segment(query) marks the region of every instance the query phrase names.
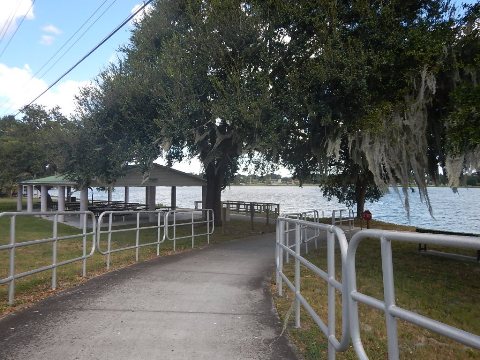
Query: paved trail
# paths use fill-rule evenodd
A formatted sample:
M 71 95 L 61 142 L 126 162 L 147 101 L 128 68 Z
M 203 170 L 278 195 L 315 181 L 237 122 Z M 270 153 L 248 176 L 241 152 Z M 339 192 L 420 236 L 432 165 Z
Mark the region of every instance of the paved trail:
M 63 359 L 223 359 L 297 359 L 284 336 L 279 337 L 282 326 L 274 312 L 268 288 L 274 265 L 274 234 L 269 234 L 230 242 L 191 252 L 160 258 L 101 276 L 73 289 L 48 299 L 15 315 L 10 315 L 0 321 L 0 359 Z

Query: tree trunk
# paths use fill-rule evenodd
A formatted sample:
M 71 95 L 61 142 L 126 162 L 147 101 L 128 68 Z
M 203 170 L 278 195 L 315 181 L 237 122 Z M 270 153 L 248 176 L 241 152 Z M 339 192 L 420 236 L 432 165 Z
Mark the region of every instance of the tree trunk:
M 217 168 L 213 162 L 211 162 L 205 167 L 207 184 L 206 199 L 205 209 L 212 209 L 214 214 L 214 222 L 215 226 L 222 226 L 221 213 L 221 194 L 223 183 L 224 173 L 223 175 L 222 167 Z
M 356 204 L 357 218 L 361 218 L 362 214 L 364 211 L 367 187 L 366 180 L 365 182 L 363 178 L 359 177 L 358 177 L 356 182 L 355 189 Z

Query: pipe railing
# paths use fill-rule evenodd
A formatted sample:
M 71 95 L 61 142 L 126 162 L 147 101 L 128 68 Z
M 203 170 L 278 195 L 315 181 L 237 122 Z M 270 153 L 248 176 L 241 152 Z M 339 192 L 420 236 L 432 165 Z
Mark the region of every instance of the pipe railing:
M 348 321 L 349 317 L 348 310 L 348 292 L 346 275 L 342 270 L 342 282 L 336 281 L 335 268 L 335 244 L 337 240 L 340 252 L 342 267 L 346 267 L 346 261 L 348 244 L 344 232 L 339 228 L 331 225 L 281 217 L 277 220 L 276 259 L 276 280 L 279 297 L 283 295 L 283 282 L 287 285 L 294 294 L 295 326 L 300 328 L 300 307 L 303 307 L 328 339 L 328 359 L 334 359 L 337 351 L 345 351 L 349 347 L 350 339 Z M 328 320 L 326 325 L 303 295 L 301 291 L 301 264 L 322 279 L 327 282 L 328 290 Z M 306 259 L 301 255 L 302 227 L 317 232 L 326 233 L 327 243 L 327 272 L 321 269 Z M 342 295 L 342 335 L 340 341 L 336 336 L 335 330 L 336 326 L 335 297 L 338 290 Z M 287 253 L 295 259 L 295 273 L 293 281 L 288 278 L 283 271 L 283 259 Z M 287 224 L 293 224 L 295 228 L 294 242 L 295 246 L 294 250 L 285 244 Z
M 400 307 L 396 303 L 394 281 L 394 272 L 392 260 L 392 242 L 403 242 L 431 244 L 442 246 L 476 250 L 480 248 L 480 239 L 476 237 L 470 237 L 435 234 L 425 234 L 377 230 L 363 230 L 354 235 L 349 244 L 347 256 L 348 291 L 350 295 L 350 322 L 352 341 L 358 358 L 364 360 L 369 359 L 363 346 L 360 331 L 360 322 L 358 312 L 358 306 L 359 302 L 384 312 L 386 321 L 388 350 L 388 360 L 399 360 L 399 351 L 397 327 L 397 318 L 429 330 L 476 349 L 480 349 L 480 336 L 465 331 Z M 357 248 L 364 239 L 375 239 L 380 240 L 383 279 L 384 297 L 383 301 L 364 294 L 358 291 L 356 283 L 356 275 L 355 262 Z
M 165 213 L 165 238 L 168 240 L 173 241 L 173 250 L 176 251 L 176 241 L 178 240 L 190 238 L 192 249 L 195 245 L 195 238 L 206 236 L 208 245 L 210 242 L 210 237 L 214 231 L 214 214 L 212 209 L 206 209 L 188 210 L 182 209 L 184 210 L 172 210 Z M 183 228 L 187 229 L 188 235 L 177 236 L 177 228 Z M 195 228 L 204 225 L 206 228 L 205 232 L 195 230 Z
M 164 212 L 160 211 L 106 211 L 101 213 L 98 219 L 98 226 L 96 246 L 98 252 L 101 254 L 106 256 L 106 264 L 107 270 L 110 269 L 111 259 L 111 254 L 122 251 L 135 249 L 135 258 L 138 263 L 139 257 L 139 252 L 140 248 L 148 246 L 156 246 L 157 256 L 160 254 L 160 244 L 165 241 L 164 234 L 162 236 L 162 228 L 164 231 Z M 135 245 L 129 245 L 112 249 L 112 235 L 126 232 L 135 232 Z M 131 227 L 113 228 L 113 219 L 117 216 L 135 216 L 135 226 Z M 155 241 L 151 241 L 146 243 L 140 243 L 141 232 L 147 230 L 156 230 L 156 234 Z M 101 245 L 101 239 L 102 235 L 107 235 L 107 246 L 106 250 L 102 250 Z M 141 218 L 142 214 L 150 219 L 148 222 L 142 225 Z M 107 228 L 106 230 L 102 230 L 103 223 L 105 218 L 108 219 Z
M 16 280 L 28 276 L 42 272 L 52 270 L 51 288 L 56 290 L 57 284 L 57 268 L 75 262 L 82 261 L 82 276 L 86 277 L 86 260 L 94 254 L 95 248 L 96 223 L 94 214 L 88 211 L 62 212 L 54 212 L 47 212 L 25 213 L 21 212 L 6 212 L 0 213 L 0 218 L 10 218 L 9 225 L 9 243 L 5 245 L 0 245 L 0 251 L 5 250 L 9 252 L 8 275 L 7 277 L 0 279 L 0 284 L 8 284 L 8 304 L 13 306 L 15 294 L 15 286 Z M 51 264 L 26 271 L 16 273 L 16 249 L 48 243 L 52 244 L 52 255 Z M 17 218 L 22 217 L 32 217 L 34 216 L 53 217 L 52 226 L 52 233 L 51 237 L 39 239 L 17 242 Z M 60 241 L 67 241 L 82 238 L 82 256 L 76 257 L 58 262 L 58 245 Z M 71 218 L 73 216 L 79 216 L 81 233 L 70 235 L 60 235 L 58 230 L 59 218 L 67 215 Z M 88 244 L 87 238 L 92 236 L 91 246 L 87 246 Z
M 7 231 L 0 228 L 0 233 L 8 233 L 8 244 L 0 245 L 0 251 L 8 251 L 8 276 L 0 279 L 0 285 L 8 284 L 8 304 L 13 305 L 15 294 L 15 280 L 45 271 L 52 271 L 52 290 L 57 287 L 57 268 L 78 261 L 83 261 L 82 268 L 82 276 L 85 277 L 87 273 L 87 259 L 91 257 L 97 252 L 106 257 L 106 269 L 110 269 L 112 254 L 128 250 L 135 250 L 135 259 L 139 261 L 139 250 L 144 247 L 156 245 L 157 257 L 160 253 L 160 245 L 167 240 L 173 241 L 175 249 L 177 239 L 192 238 L 192 248 L 195 244 L 195 239 L 201 236 L 206 236 L 209 244 L 210 237 L 214 232 L 214 219 L 212 210 L 205 209 L 200 211 L 189 210 L 163 211 L 108 211 L 101 213 L 97 220 L 91 211 L 39 212 L 32 213 L 16 212 L 8 212 L 0 213 L 0 218 L 10 218 Z M 26 271 L 16 272 L 16 248 L 52 243 L 52 261 L 50 265 L 42 266 Z M 17 217 L 52 217 L 52 237 L 18 242 Z M 73 240 L 71 239 L 82 238 L 83 255 L 58 262 L 57 244 L 61 241 Z M 68 217 L 69 224 L 76 215 L 80 218 L 80 227 L 79 234 L 69 235 L 59 235 L 58 226 Z M 135 245 L 125 245 L 116 243 L 114 238 L 116 234 L 134 232 Z M 114 227 L 114 219 L 120 216 L 135 217 L 135 224 L 122 223 L 120 227 Z M 178 237 L 177 228 L 188 226 L 192 232 Z M 141 242 L 142 232 L 154 230 L 148 242 Z M 198 231 L 198 225 L 206 225 L 206 231 Z M 88 246 L 87 237 L 91 237 L 91 246 Z M 106 238 L 106 243 L 101 241 Z M 148 219 L 146 223 L 141 222 Z
M 340 226 L 344 226 L 345 224 L 349 227 L 346 229 L 350 231 L 352 230 L 354 226 L 355 214 L 353 210 L 351 209 L 344 208 L 342 209 L 338 209 L 332 210 L 332 225 Z

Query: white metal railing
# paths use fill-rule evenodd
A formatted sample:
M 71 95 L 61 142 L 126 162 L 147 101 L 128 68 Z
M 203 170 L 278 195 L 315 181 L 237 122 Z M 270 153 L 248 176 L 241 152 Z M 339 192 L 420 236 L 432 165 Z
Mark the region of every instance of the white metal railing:
M 57 281 L 57 267 L 83 260 L 82 269 L 82 276 L 86 277 L 86 262 L 96 251 L 106 257 L 106 268 L 110 269 L 111 259 L 111 254 L 122 251 L 135 249 L 136 262 L 139 260 L 139 249 L 148 246 L 157 246 L 157 257 L 160 253 L 160 246 L 166 239 L 174 241 L 174 251 L 177 239 L 192 238 L 192 248 L 195 244 L 195 238 L 206 235 L 208 244 L 214 231 L 214 221 L 213 210 L 206 210 L 147 211 L 106 211 L 100 214 L 96 222 L 94 212 L 89 211 L 43 212 L 28 213 L 20 212 L 8 212 L 0 213 L 0 218 L 10 218 L 8 234 L 9 244 L 0 245 L 0 251 L 9 251 L 8 276 L 0 279 L 0 285 L 8 284 L 8 304 L 13 305 L 15 293 L 15 280 L 21 278 L 48 270 L 52 270 L 52 289 L 56 289 Z M 52 243 L 52 264 L 19 273 L 15 273 L 15 249 L 46 243 Z M 17 242 L 17 217 L 33 217 L 52 217 L 52 236 L 48 238 Z M 83 252 L 82 256 L 58 262 L 57 255 L 57 246 L 59 241 L 75 239 L 82 238 Z M 75 216 L 79 217 L 81 233 L 72 235 L 59 235 L 58 226 L 67 217 L 70 223 Z M 130 245 L 111 247 L 114 243 L 112 235 L 127 232 L 135 232 L 135 245 Z M 132 227 L 125 223 L 119 228 L 113 228 L 113 222 L 116 217 L 135 217 L 135 223 Z M 141 243 L 141 232 L 146 230 L 156 230 L 156 235 L 152 237 L 152 241 Z M 177 236 L 177 228 L 187 226 L 191 227 L 191 233 L 184 236 Z M 206 231 L 198 231 L 197 225 L 206 224 Z M 102 246 L 102 236 L 106 238 L 106 250 Z M 91 245 L 87 247 L 88 236 L 92 238 Z M 142 223 L 145 218 L 149 218 L 147 223 Z
M 351 209 L 344 208 L 342 209 L 338 209 L 332 210 L 332 225 L 342 226 L 347 225 L 349 231 L 353 230 L 354 225 L 355 215 L 354 211 Z
M 439 234 L 425 234 L 377 230 L 363 230 L 354 235 L 348 245 L 344 232 L 337 226 L 305 221 L 301 219 L 301 212 L 277 219 L 277 236 L 275 257 L 276 261 L 276 278 L 279 296 L 283 294 L 283 282 L 295 293 L 295 326 L 300 327 L 300 304 L 304 307 L 327 338 L 329 346 L 328 359 L 334 359 L 336 352 L 345 350 L 351 339 L 358 358 L 363 360 L 368 358 L 361 341 L 358 311 L 358 301 L 385 313 L 387 328 L 388 354 L 390 360 L 397 360 L 399 356 L 397 329 L 397 318 L 448 337 L 465 345 L 480 349 L 480 336 L 462 330 L 397 306 L 395 302 L 394 278 L 391 241 L 419 243 L 478 250 L 480 246 L 480 238 Z M 356 289 L 355 255 L 360 242 L 367 238 L 380 239 L 383 279 L 384 297 L 383 301 L 361 293 Z M 304 265 L 328 283 L 328 325 L 325 325 L 302 295 L 300 285 L 300 265 Z M 300 246 L 303 240 L 311 237 L 303 235 L 305 231 L 314 234 L 314 229 L 320 230 L 322 235 L 327 231 L 327 261 L 328 273 L 321 270 L 302 256 Z M 342 292 L 342 338 L 339 342 L 335 336 L 335 295 L 335 291 Z M 334 245 L 338 238 L 342 264 L 342 282 L 335 281 Z M 289 254 L 295 259 L 295 277 L 293 281 L 289 280 L 283 272 L 283 263 Z M 293 246 L 287 243 L 288 236 L 295 238 Z
M 390 360 L 395 360 L 399 358 L 399 353 L 397 329 L 397 319 L 401 319 L 416 325 L 450 338 L 465 345 L 480 349 L 480 336 L 462 330 L 408 310 L 398 307 L 395 300 L 394 273 L 392 262 L 392 242 L 403 242 L 420 243 L 476 250 L 480 248 L 480 239 L 476 237 L 471 237 L 437 234 L 425 234 L 377 230 L 363 230 L 353 236 L 350 242 L 347 255 L 347 268 L 349 293 L 351 297 L 350 302 L 350 323 L 352 340 L 357 356 L 361 359 L 368 359 L 361 340 L 358 307 L 359 302 L 384 312 L 386 321 L 388 348 L 388 356 Z M 355 256 L 359 244 L 366 238 L 380 239 L 383 278 L 384 300 L 382 301 L 358 292 L 356 284 Z
M 308 210 L 303 212 L 291 213 L 287 213 L 282 215 L 282 217 L 301 220 L 310 222 L 319 223 L 320 219 L 320 212 L 317 210 Z M 318 238 L 320 231 L 316 228 L 312 231 L 307 232 L 307 227 L 303 225 L 301 231 L 301 243 L 304 244 L 305 251 L 308 255 L 308 243 L 313 240 L 315 241 L 315 248 L 318 249 Z M 295 231 L 294 225 L 291 229 L 288 221 L 286 232 L 286 245 L 292 249 L 295 245 L 294 243 L 290 246 L 290 233 Z M 287 264 L 289 261 L 289 255 L 287 252 L 286 257 Z
M 107 211 L 102 213 L 101 213 L 98 219 L 98 226 L 96 246 L 98 252 L 101 254 L 106 256 L 106 263 L 107 271 L 110 267 L 111 259 L 111 254 L 117 252 L 135 249 L 135 256 L 137 263 L 139 259 L 139 249 L 148 246 L 157 246 L 157 257 L 160 252 L 160 244 L 165 241 L 164 234 L 162 236 L 162 229 L 164 229 L 164 212 L 160 211 Z M 129 245 L 112 249 L 112 234 L 119 233 L 131 232 L 135 231 L 135 245 Z M 135 227 L 123 227 L 114 229 L 112 226 L 114 217 L 118 217 L 119 216 L 135 216 Z M 155 241 L 151 241 L 147 243 L 140 243 L 140 235 L 141 231 L 150 230 L 152 229 L 156 230 L 156 234 Z M 101 244 L 101 237 L 104 233 L 107 237 L 107 249 L 102 251 Z M 108 225 L 106 230 L 102 230 L 103 221 L 106 217 L 108 220 Z M 149 218 L 149 222 L 144 224 L 141 221 L 142 215 Z
M 191 238 L 192 249 L 195 245 L 195 237 L 206 236 L 208 245 L 210 242 L 210 235 L 212 235 L 214 231 L 214 214 L 212 209 L 205 209 L 187 210 L 172 210 L 165 213 L 165 238 L 168 240 L 173 241 L 173 250 L 176 251 L 176 240 Z M 182 236 L 177 236 L 177 228 L 185 228 L 191 231 L 189 234 Z M 203 224 L 206 226 L 205 232 L 195 232 L 195 227 Z
M 5 245 L 0 245 L 0 251 L 4 250 L 9 251 L 9 259 L 8 276 L 0 280 L 0 285 L 8 283 L 8 304 L 13 305 L 15 294 L 15 283 L 17 279 L 38 273 L 50 270 L 52 271 L 51 289 L 56 289 L 57 283 L 57 268 L 78 261 L 82 261 L 82 276 L 86 277 L 86 260 L 93 255 L 95 248 L 95 240 L 96 224 L 94 214 L 88 211 L 78 211 L 74 212 L 37 212 L 33 213 L 11 212 L 6 212 L 0 213 L 0 218 L 10 218 L 9 229 L 9 244 Z M 15 255 L 15 249 L 47 243 L 52 243 L 52 259 L 51 264 L 27 271 L 16 273 L 15 268 Z M 31 217 L 34 216 L 40 216 L 53 217 L 52 228 L 52 236 L 48 238 L 17 242 L 17 232 L 16 219 L 19 217 Z M 57 249 L 59 241 L 64 241 L 82 238 L 82 256 L 77 257 L 62 261 L 58 261 Z M 78 216 L 80 220 L 81 233 L 72 235 L 58 235 L 58 229 L 59 217 L 65 216 Z M 92 237 L 91 247 L 87 246 L 87 237 Z
M 335 277 L 335 244 L 337 239 L 339 245 L 342 267 L 346 267 L 347 250 L 348 244 L 344 233 L 340 228 L 330 225 L 319 223 L 309 222 L 302 220 L 282 217 L 277 220 L 276 257 L 276 279 L 278 292 L 281 297 L 283 293 L 283 281 L 295 295 L 295 326 L 300 328 L 300 305 L 302 305 L 328 339 L 328 359 L 334 359 L 337 351 L 345 351 L 348 347 L 350 340 L 349 327 L 348 323 L 349 317 L 348 297 L 346 275 L 343 270 L 341 283 Z M 301 264 L 328 283 L 328 320 L 326 325 L 301 293 L 301 281 L 300 268 Z M 322 270 L 304 258 L 301 254 L 302 233 L 305 229 L 313 233 L 326 233 L 327 251 L 327 271 Z M 335 333 L 335 302 L 336 290 L 342 294 L 342 335 L 339 341 Z M 288 254 L 295 259 L 295 273 L 293 282 L 283 273 L 283 259 Z M 286 244 L 286 237 L 290 232 L 289 228 L 290 224 L 294 226 L 295 231 L 294 240 L 294 251 Z

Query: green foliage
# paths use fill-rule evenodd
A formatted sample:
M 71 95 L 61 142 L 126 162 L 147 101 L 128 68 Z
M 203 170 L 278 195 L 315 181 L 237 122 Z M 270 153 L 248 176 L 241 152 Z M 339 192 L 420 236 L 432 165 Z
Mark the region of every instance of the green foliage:
M 346 141 L 343 141 L 339 153 L 339 157 L 330 159 L 329 164 L 329 173 L 321 178 L 320 185 L 324 196 L 329 200 L 335 197 L 341 203 L 350 208 L 356 207 L 357 216 L 360 217 L 364 210 L 364 206 L 366 201 L 376 202 L 381 198 L 382 193 L 376 185 L 374 181 L 373 174 L 369 171 L 365 161 L 360 165 L 351 159 Z
M 451 153 L 456 154 L 474 150 L 474 148 L 480 144 L 480 87 L 466 84 L 462 84 L 453 91 L 451 98 L 454 109 L 449 115 L 447 119 L 448 133 L 447 137 L 449 149 Z
M 70 145 L 72 125 L 60 112 L 57 107 L 47 111 L 43 106 L 33 105 L 22 110 L 23 116 L 19 121 L 10 115 L 0 119 L 0 169 L 0 188 L 4 191 L 11 191 L 19 180 L 45 176 L 53 174 L 64 169 L 66 162 L 66 150 Z
M 71 176 L 84 182 L 96 175 L 112 181 L 121 171 L 121 167 L 128 162 L 138 162 L 145 165 L 145 171 L 158 155 L 163 155 L 169 163 L 198 155 L 203 165 L 208 183 L 207 194 L 207 206 L 216 209 L 220 204 L 220 192 L 231 180 L 238 169 L 238 159 L 242 152 L 261 148 L 272 130 L 275 111 L 269 96 L 268 50 L 261 39 L 262 21 L 250 5 L 237 0 L 204 2 L 196 0 L 172 1 L 158 1 L 153 11 L 135 26 L 130 44 L 123 49 L 124 59 L 101 74 L 95 87 L 85 89 L 79 100 L 81 110 L 79 114 L 80 128 L 89 140 L 88 157 L 79 152 L 73 157 L 78 166 L 71 171 Z M 88 162 L 91 158 L 100 160 L 99 164 Z M 99 159 L 97 153 L 105 158 Z
M 473 151 L 480 145 L 480 88 L 478 84 L 480 79 L 480 31 L 478 21 L 480 14 L 480 4 L 476 4 L 468 8 L 464 17 L 458 27 L 458 32 L 461 34 L 455 43 L 452 49 L 451 65 L 449 69 L 451 73 L 451 81 L 444 86 L 450 90 L 448 101 L 448 108 L 449 112 L 446 116 L 447 138 L 447 149 L 450 154 L 457 155 Z
M 399 184 L 406 189 L 412 177 L 420 188 L 420 193 L 429 205 L 426 187 L 426 174 L 438 179 L 438 167 L 443 165 L 448 154 L 458 143 L 463 145 L 460 154 L 478 147 L 476 108 L 478 103 L 477 86 L 478 53 L 478 17 L 478 4 L 471 7 L 463 19 L 454 18 L 454 9 L 449 1 L 425 0 L 377 2 L 364 0 L 332 2 L 326 1 L 315 2 L 299 1 L 293 9 L 279 1 L 271 0 L 264 4 L 270 16 L 276 61 L 273 65 L 273 94 L 284 120 L 284 132 L 280 131 L 279 149 L 271 151 L 273 159 L 277 155 L 290 169 L 298 169 L 298 174 L 320 171 L 329 175 L 334 171 L 340 173 L 338 162 L 331 170 L 329 160 L 338 154 L 341 139 L 347 138 L 351 161 L 372 174 L 374 183 L 384 190 L 389 183 Z M 340 197 L 349 189 L 344 187 L 344 178 L 330 176 L 327 183 L 331 186 L 337 183 Z M 345 163 L 345 173 L 350 172 L 349 164 Z

